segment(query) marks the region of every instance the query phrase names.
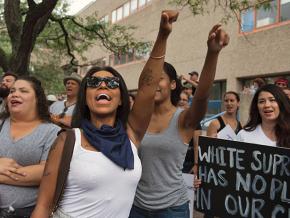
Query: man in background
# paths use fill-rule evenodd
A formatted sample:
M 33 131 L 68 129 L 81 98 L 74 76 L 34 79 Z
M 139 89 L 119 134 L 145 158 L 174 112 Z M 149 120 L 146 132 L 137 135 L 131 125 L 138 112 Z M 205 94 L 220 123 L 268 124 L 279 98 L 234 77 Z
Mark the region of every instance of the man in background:
M 50 106 L 49 110 L 51 114 L 52 121 L 56 124 L 62 127 L 70 127 L 71 125 L 72 115 L 77 101 L 77 97 L 82 79 L 82 77 L 76 73 L 72 73 L 71 75 L 64 78 L 63 82 L 65 86 L 66 90 L 66 100 L 62 101 L 57 101 Z
M 6 99 L 9 94 L 10 90 L 10 89 L 17 78 L 17 75 L 11 72 L 6 72 L 2 77 L 0 85 L 0 113 L 4 112 L 6 105 Z

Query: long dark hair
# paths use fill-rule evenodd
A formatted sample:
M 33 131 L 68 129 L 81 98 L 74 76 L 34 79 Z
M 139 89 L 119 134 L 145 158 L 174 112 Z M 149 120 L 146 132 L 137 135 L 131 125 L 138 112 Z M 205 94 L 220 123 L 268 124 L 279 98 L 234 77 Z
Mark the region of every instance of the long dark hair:
M 87 78 L 91 76 L 95 73 L 101 71 L 106 71 L 110 72 L 113 76 L 118 77 L 120 80 L 120 87 L 119 85 L 121 95 L 121 99 L 122 105 L 120 105 L 117 109 L 117 114 L 116 118 L 121 120 L 121 121 L 126 129 L 126 123 L 127 125 L 128 116 L 130 111 L 129 100 L 129 96 L 128 92 L 127 87 L 124 80 L 120 74 L 113 68 L 109 66 L 101 67 L 95 66 L 90 69 L 86 74 L 81 83 L 80 88 L 78 95 L 76 106 L 73 113 L 72 120 L 72 127 L 75 128 L 79 128 L 81 125 L 81 121 L 84 119 L 90 120 L 90 111 L 86 103 L 86 91 L 87 87 L 86 82 Z
M 50 116 L 49 112 L 48 107 L 46 96 L 43 89 L 41 85 L 41 81 L 40 81 L 36 78 L 32 76 L 21 76 L 17 78 L 16 81 L 21 80 L 28 81 L 26 82 L 30 83 L 35 93 L 36 101 L 36 107 L 37 113 L 40 119 L 45 122 L 50 122 Z M 7 105 L 4 113 L 2 114 L 1 115 L 0 119 L 5 119 L 9 117 L 10 115 Z
M 170 63 L 166 62 L 164 62 L 163 70 L 168 76 L 170 80 L 170 82 L 173 81 L 177 82 L 176 83 L 176 88 L 173 90 L 171 90 L 171 103 L 175 106 L 177 106 L 178 103 L 180 98 L 180 94 L 182 89 L 181 81 L 180 80 L 177 76 L 177 74 L 175 68 Z
M 264 92 L 268 92 L 272 94 L 276 100 L 277 103 L 279 107 L 280 111 L 275 128 L 275 133 L 277 140 L 277 145 L 281 147 L 286 147 L 290 148 L 290 101 L 282 90 L 282 89 L 273 84 L 269 84 L 261 87 L 257 90 L 253 98 L 250 108 L 249 118 L 248 122 L 245 126 L 244 128 L 246 131 L 250 131 L 254 130 L 257 126 L 259 124 L 262 122 L 261 116 L 260 116 L 257 104 L 258 104 L 258 98 L 260 93 L 264 91 Z

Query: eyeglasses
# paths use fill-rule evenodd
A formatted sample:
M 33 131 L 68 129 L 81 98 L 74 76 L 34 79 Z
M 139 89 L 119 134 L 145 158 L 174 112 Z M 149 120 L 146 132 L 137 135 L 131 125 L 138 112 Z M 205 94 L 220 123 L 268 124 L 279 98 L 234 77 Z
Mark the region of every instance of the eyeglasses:
M 119 78 L 117 77 L 97 77 L 91 76 L 93 77 L 88 77 L 86 80 L 87 87 L 96 88 L 100 86 L 102 82 L 105 82 L 106 86 L 111 89 L 113 89 L 118 88 L 120 84 L 119 83 Z

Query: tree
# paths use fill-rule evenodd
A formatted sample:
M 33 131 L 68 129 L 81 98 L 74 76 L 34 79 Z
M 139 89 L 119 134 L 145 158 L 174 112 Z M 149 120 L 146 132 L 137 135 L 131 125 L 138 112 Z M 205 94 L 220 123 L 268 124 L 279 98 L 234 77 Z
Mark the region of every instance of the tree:
M 104 47 L 112 52 L 120 54 L 132 49 L 138 50 L 140 52 L 146 52 L 151 44 L 147 42 L 140 42 L 134 39 L 132 32 L 135 28 L 131 26 L 127 27 L 116 25 L 108 25 L 107 23 L 99 21 L 99 19 L 96 15 L 85 19 L 65 15 L 67 4 L 57 0 L 44 0 L 40 1 L 32 0 L 5 0 L 0 3 L 0 32 L 1 36 L 0 45 L 0 66 L 4 72 L 10 70 L 20 75 L 28 74 L 28 72 L 32 52 L 35 48 L 43 50 L 50 54 L 62 56 L 65 54 L 70 58 L 70 65 L 78 65 L 76 55 L 81 56 L 82 52 L 86 50 L 89 46 L 99 40 Z
M 226 22 L 230 19 L 232 18 L 236 18 L 240 24 L 240 18 L 239 14 L 244 10 L 250 7 L 261 7 L 269 8 L 270 6 L 269 0 L 170 0 L 171 4 L 177 5 L 183 7 L 189 7 L 193 15 L 197 15 L 206 13 L 210 13 L 210 12 L 207 7 L 209 3 L 214 5 L 213 6 L 213 10 L 216 10 L 218 8 L 222 9 L 224 11 L 224 15 L 221 21 L 222 22 Z

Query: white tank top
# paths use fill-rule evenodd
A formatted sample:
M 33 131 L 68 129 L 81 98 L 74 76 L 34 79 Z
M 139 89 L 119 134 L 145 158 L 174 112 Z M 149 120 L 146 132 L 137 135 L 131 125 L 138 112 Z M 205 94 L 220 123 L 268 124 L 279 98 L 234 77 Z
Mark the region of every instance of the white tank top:
M 76 137 L 74 150 L 72 158 L 66 187 L 64 191 L 63 197 L 60 203 L 60 210 L 73 217 L 78 218 L 128 218 L 135 194 L 136 188 L 141 175 L 142 168 L 135 145 L 131 142 L 131 145 L 134 156 L 134 170 L 125 170 L 114 163 L 100 152 L 86 150 L 81 145 L 81 134 L 80 129 L 75 129 L 75 135 Z

